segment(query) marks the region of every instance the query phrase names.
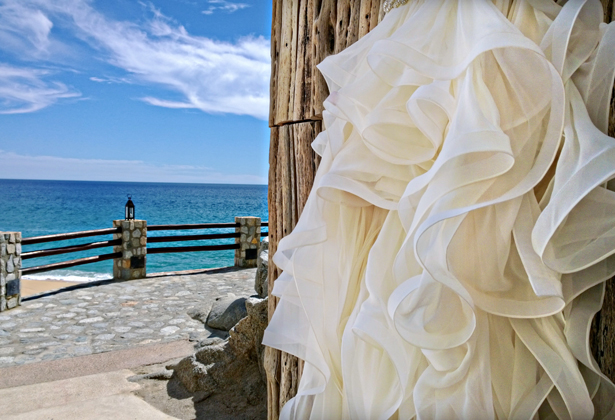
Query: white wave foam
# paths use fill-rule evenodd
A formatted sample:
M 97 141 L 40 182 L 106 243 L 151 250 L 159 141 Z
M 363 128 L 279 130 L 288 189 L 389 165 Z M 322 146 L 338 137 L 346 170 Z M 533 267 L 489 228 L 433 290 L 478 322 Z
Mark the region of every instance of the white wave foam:
M 56 270 L 47 273 L 33 274 L 24 276 L 23 279 L 29 280 L 44 281 L 48 280 L 61 281 L 86 283 L 95 281 L 112 279 L 109 274 L 74 270 Z

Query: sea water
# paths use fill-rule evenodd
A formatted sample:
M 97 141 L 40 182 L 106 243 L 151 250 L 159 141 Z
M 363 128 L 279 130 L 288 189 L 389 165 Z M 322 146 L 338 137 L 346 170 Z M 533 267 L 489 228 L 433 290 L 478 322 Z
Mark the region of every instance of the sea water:
M 97 229 L 111 228 L 113 220 L 124 219 L 124 208 L 127 201 L 127 194 L 131 194 L 135 209 L 135 218 L 146 220 L 148 225 L 169 224 L 234 223 L 235 216 L 255 216 L 268 221 L 267 185 L 147 183 L 27 180 L 0 180 L 1 206 L 0 213 L 0 231 L 22 231 L 22 237 L 28 237 Z M 147 273 L 233 266 L 234 250 L 160 254 L 147 255 Z M 82 282 L 112 278 L 112 259 L 75 267 L 23 276 L 30 279 L 52 279 Z M 114 252 L 111 246 L 87 251 L 23 260 L 23 268 Z M 23 252 L 113 239 L 111 235 L 23 246 Z M 190 235 L 234 232 L 230 229 L 219 229 L 163 231 L 148 232 L 148 236 Z M 151 244 L 147 247 L 158 247 L 225 244 L 234 244 L 234 238 L 202 241 L 187 241 Z

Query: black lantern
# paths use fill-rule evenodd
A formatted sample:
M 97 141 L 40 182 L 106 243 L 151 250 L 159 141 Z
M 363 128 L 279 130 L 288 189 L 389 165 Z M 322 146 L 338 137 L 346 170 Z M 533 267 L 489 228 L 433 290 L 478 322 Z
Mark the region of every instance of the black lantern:
M 135 216 L 135 207 L 131 199 L 131 194 L 127 195 L 128 199 L 128 200 L 125 206 L 125 219 L 128 220 L 134 220 Z

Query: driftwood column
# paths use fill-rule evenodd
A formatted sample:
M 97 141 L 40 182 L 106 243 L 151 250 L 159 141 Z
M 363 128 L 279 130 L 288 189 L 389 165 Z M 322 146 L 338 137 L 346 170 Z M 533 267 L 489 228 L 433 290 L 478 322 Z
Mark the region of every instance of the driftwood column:
M 322 104 L 328 93 L 325 82 L 315 66 L 329 55 L 340 52 L 374 28 L 382 17 L 381 6 L 382 0 L 273 0 L 273 13 L 271 43 L 272 65 L 270 111 L 271 136 L 269 162 L 269 235 L 271 256 L 276 252 L 278 241 L 292 231 L 306 202 L 319 161 L 309 145 L 322 129 Z M 278 419 L 281 407 L 295 395 L 303 367 L 302 361 L 288 354 L 267 347 L 265 361 L 268 380 L 268 420 Z M 595 320 L 592 329 L 591 341 L 596 359 L 605 373 L 615 380 L 615 289 L 609 281 L 604 308 Z M 604 6 L 606 22 L 611 21 L 615 16 L 614 0 L 601 0 Z M 281 271 L 270 261 L 269 276 L 269 293 Z M 269 319 L 275 310 L 278 299 L 269 296 Z M 609 135 L 615 135 L 615 114 L 612 107 Z
M 594 319 L 590 336 L 590 342 L 593 354 L 597 362 L 603 371 L 611 380 L 615 381 L 615 290 L 614 279 L 607 281 L 605 297 L 602 310 L 598 313 Z M 601 0 L 604 10 L 604 19 L 606 23 L 615 20 L 615 11 L 614 0 Z M 615 138 L 615 89 L 611 103 L 608 135 Z
M 310 144 L 322 129 L 321 119 L 324 99 L 329 95 L 325 81 L 315 66 L 328 56 L 341 51 L 374 28 L 378 22 L 382 0 L 273 0 L 273 12 L 271 44 L 272 63 L 270 117 L 271 136 L 269 162 L 269 235 L 271 256 L 276 251 L 279 240 L 292 231 L 307 200 L 319 161 L 318 157 L 312 150 Z M 269 420 L 277 419 L 282 406 L 295 395 L 303 366 L 301 361 L 291 355 L 267 348 L 265 362 L 268 378 L 268 400 Z M 273 283 L 281 272 L 270 261 L 269 276 L 269 292 L 273 287 Z M 269 300 L 269 318 L 273 314 L 278 300 L 270 295 Z

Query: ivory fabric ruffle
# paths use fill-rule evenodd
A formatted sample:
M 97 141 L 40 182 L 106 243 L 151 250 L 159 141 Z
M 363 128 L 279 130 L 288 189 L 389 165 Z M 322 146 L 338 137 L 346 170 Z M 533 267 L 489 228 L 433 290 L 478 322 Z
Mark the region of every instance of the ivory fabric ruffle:
M 325 129 L 312 144 L 322 159 L 307 203 L 294 231 L 281 241 L 273 260 L 283 271 L 271 293 L 282 298 L 264 335 L 264 344 L 301 357 L 306 362 L 297 396 L 283 407 L 281 419 L 586 419 L 615 417 L 615 385 L 599 371 L 587 343 L 592 318 L 602 305 L 605 281 L 615 274 L 615 194 L 609 181 L 615 177 L 615 140 L 606 135 L 615 64 L 615 26 L 602 23 L 602 6 L 598 0 L 571 0 L 562 5 L 549 0 L 413 0 L 391 11 L 373 31 L 339 54 L 327 58 L 318 66 L 331 89 L 323 114 Z

